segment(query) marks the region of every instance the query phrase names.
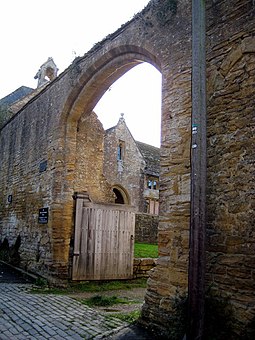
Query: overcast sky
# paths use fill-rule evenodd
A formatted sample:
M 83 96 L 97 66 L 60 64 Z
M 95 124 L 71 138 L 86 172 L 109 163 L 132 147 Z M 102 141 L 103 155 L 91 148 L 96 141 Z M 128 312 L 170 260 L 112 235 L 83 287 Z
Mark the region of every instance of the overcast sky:
M 33 78 L 41 65 L 51 56 L 54 60 L 60 73 L 67 68 L 75 57 L 84 55 L 92 46 L 117 29 L 145 7 L 149 1 L 145 0 L 42 0 L 9 0 L 0 2 L 1 61 L 0 66 L 0 99 L 23 85 L 35 88 L 38 82 Z M 134 68 L 113 84 L 103 97 L 95 109 L 105 128 L 109 128 L 117 123 L 121 113 L 123 113 L 128 126 L 135 139 L 159 147 L 160 133 L 161 81 L 161 74 L 152 66 L 145 63 Z

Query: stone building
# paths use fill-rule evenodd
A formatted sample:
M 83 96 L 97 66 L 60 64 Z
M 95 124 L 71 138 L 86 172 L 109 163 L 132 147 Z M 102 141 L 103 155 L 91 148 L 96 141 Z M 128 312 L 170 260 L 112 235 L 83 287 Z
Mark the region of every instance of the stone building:
M 104 140 L 104 174 L 111 186 L 113 191 L 116 196 L 115 203 L 129 204 L 135 207 L 136 211 L 158 215 L 159 197 L 159 176 L 160 154 L 160 149 L 144 143 L 135 141 L 127 126 L 122 114 L 116 126 L 110 128 L 106 130 Z
M 70 279 L 70 260 L 77 255 L 72 252 L 72 243 L 74 232 L 74 193 L 88 187 L 95 201 L 109 202 L 109 196 L 114 200 L 111 188 L 102 174 L 103 164 L 103 144 L 86 128 L 94 107 L 111 84 L 133 67 L 143 62 L 149 62 L 162 72 L 162 95 L 160 185 L 159 197 L 160 215 L 158 243 L 159 247 L 159 259 L 149 278 L 141 320 L 145 324 L 166 334 L 183 338 L 185 331 L 181 314 L 188 291 L 189 283 L 195 283 L 189 276 L 189 258 L 194 248 L 190 248 L 190 208 L 191 204 L 190 185 L 191 162 L 192 70 L 192 21 L 191 0 L 151 0 L 147 7 L 130 21 L 96 45 L 82 57 L 76 58 L 70 66 L 20 109 L 0 130 L 0 240 L 7 239 L 11 248 L 19 251 L 20 266 L 43 276 L 54 282 Z M 206 266 L 203 286 L 206 291 L 206 316 L 205 331 L 216 332 L 210 338 L 217 338 L 220 324 L 225 334 L 224 339 L 239 338 L 254 339 L 255 310 L 254 287 L 255 260 L 254 255 L 255 240 L 254 231 L 254 125 L 255 45 L 255 5 L 253 0 L 206 0 L 206 25 L 207 133 L 206 234 Z M 98 164 L 92 164 L 95 155 L 83 140 L 82 128 L 86 133 L 87 142 L 97 148 Z M 48 211 L 47 219 L 39 218 L 43 210 Z M 98 178 L 94 182 L 93 171 Z

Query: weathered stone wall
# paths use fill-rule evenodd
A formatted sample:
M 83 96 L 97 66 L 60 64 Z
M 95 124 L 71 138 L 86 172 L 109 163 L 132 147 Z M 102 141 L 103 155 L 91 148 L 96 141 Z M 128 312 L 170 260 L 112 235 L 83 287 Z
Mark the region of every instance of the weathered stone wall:
M 1 174 L 0 179 L 0 207 L 1 211 L 0 220 L 0 237 L 3 242 L 4 237 L 9 241 L 9 245 L 13 246 L 19 235 L 21 239 L 20 251 L 21 265 L 29 270 L 41 273 L 47 272 L 53 263 L 54 250 L 52 246 L 53 239 L 52 230 L 52 219 L 54 196 L 53 197 L 54 175 L 59 161 L 54 151 L 56 146 L 52 137 L 55 117 L 52 113 L 59 106 L 58 96 L 47 93 L 42 93 L 40 99 L 31 103 L 22 113 L 16 115 L 0 133 L 0 152 L 1 156 L 0 169 Z M 50 213 L 49 224 L 38 224 L 38 214 L 39 208 L 49 207 Z M 40 163 L 47 161 L 45 172 L 40 170 Z M 10 194 L 12 198 L 11 204 L 7 201 Z
M 150 271 L 152 269 L 156 266 L 156 263 L 157 259 L 151 258 L 135 258 L 133 264 L 133 276 L 134 278 L 149 277 Z
M 76 164 L 76 170 L 75 191 L 80 192 L 87 192 L 94 203 L 95 202 L 101 202 L 114 203 L 114 196 L 110 186 L 103 175 L 104 153 L 104 132 L 105 132 L 101 123 L 94 112 L 87 115 L 82 115 L 79 121 L 77 131 L 77 138 L 76 155 L 77 159 Z
M 135 226 L 135 242 L 147 243 L 152 244 L 157 244 L 158 240 L 158 232 L 159 216 L 157 215 L 145 214 L 140 213 L 136 213 Z
M 254 275 L 255 271 L 254 206 L 254 134 L 252 130 L 254 126 L 255 82 L 255 5 L 253 1 L 233 1 L 230 6 L 229 1 L 207 1 L 207 87 L 208 91 L 207 100 L 208 122 L 208 172 L 207 205 L 208 216 L 207 229 L 207 264 L 206 285 L 212 297 L 226 296 L 232 304 L 236 331 L 244 336 L 250 321 L 255 322 L 255 301 L 254 297 L 255 287 Z
M 177 11 L 169 21 L 164 23 L 161 29 L 163 34 L 171 36 L 171 51 L 168 62 L 162 67 L 162 110 L 160 186 L 160 210 L 158 240 L 159 250 L 159 258 L 156 266 L 151 272 L 148 281 L 148 287 L 142 312 L 142 321 L 158 330 L 162 329 L 163 333 L 167 334 L 172 325 L 171 320 L 175 318 L 173 308 L 176 300 L 182 295 L 187 293 L 188 277 L 189 233 L 190 199 L 190 135 L 191 99 L 191 1 L 178 1 Z M 170 2 L 165 2 L 158 14 L 164 16 L 163 11 Z M 164 72 L 166 67 L 171 72 Z M 164 44 L 164 38 L 159 43 Z

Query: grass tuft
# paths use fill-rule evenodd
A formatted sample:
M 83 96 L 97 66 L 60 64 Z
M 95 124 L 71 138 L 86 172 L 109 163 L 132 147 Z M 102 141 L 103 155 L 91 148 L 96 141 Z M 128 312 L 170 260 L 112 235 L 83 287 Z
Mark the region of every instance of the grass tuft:
M 129 302 L 127 299 L 116 297 L 118 296 L 108 296 L 96 295 L 87 299 L 81 300 L 79 301 L 89 306 L 89 307 L 100 306 L 112 306 L 118 304 L 129 304 Z
M 31 293 L 52 294 L 67 294 L 87 292 L 99 292 L 119 290 L 126 290 L 134 288 L 146 288 L 147 284 L 147 278 L 140 278 L 138 279 L 127 280 L 105 281 L 89 281 L 77 283 L 72 283 L 66 288 L 43 288 L 45 287 L 39 288 L 34 288 Z
M 107 316 L 117 318 L 124 322 L 130 323 L 130 324 L 135 322 L 140 318 L 141 312 L 138 310 L 133 311 L 128 313 L 115 313 Z

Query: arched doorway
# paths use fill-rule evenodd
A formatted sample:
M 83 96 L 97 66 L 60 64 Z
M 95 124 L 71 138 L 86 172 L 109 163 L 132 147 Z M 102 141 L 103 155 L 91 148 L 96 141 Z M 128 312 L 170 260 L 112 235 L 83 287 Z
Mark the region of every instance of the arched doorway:
M 121 193 L 118 189 L 114 188 L 113 191 L 116 196 L 115 201 L 116 204 L 124 204 L 124 199 Z
M 130 204 L 130 200 L 129 196 L 127 192 L 122 186 L 118 185 L 114 185 L 112 189 L 112 190 L 116 197 L 115 198 L 115 203 L 118 204 Z
M 167 296 L 175 296 L 176 291 L 185 292 L 187 288 L 187 262 L 189 251 L 188 244 L 189 230 L 190 196 L 189 192 L 190 150 L 190 81 L 188 77 L 190 72 L 189 56 L 189 48 L 182 58 L 171 59 L 168 50 L 162 50 L 154 40 L 143 46 L 135 41 L 134 35 L 130 34 L 126 44 L 122 41 L 118 45 L 118 37 L 111 43 L 111 47 L 99 48 L 72 66 L 72 75 L 79 76 L 72 87 L 61 115 L 64 121 L 60 121 L 61 126 L 65 127 L 65 159 L 63 163 L 65 167 L 65 197 L 71 197 L 76 188 L 75 176 L 78 171 L 76 167 L 77 135 L 78 120 L 88 116 L 110 86 L 119 78 L 135 66 L 144 62 L 150 63 L 162 72 L 162 111 L 161 148 L 162 152 L 161 173 L 161 181 L 163 185 L 160 200 L 162 216 L 160 230 L 160 246 L 163 265 L 158 265 L 155 269 L 157 283 L 163 278 L 166 286 Z M 154 307 L 147 301 L 147 310 L 163 308 L 155 303 Z M 175 235 L 179 235 L 180 245 L 175 242 Z M 168 315 L 168 299 L 165 305 L 165 314 Z M 166 292 L 161 292 L 154 293 L 161 298 Z M 64 223 L 71 223 L 71 208 L 70 210 L 70 222 L 66 218 Z M 181 246 L 181 256 L 175 250 Z M 169 272 L 177 274 L 169 279 Z M 179 76 L 181 63 L 183 76 Z M 91 168 L 89 172 L 93 173 L 95 169 Z M 170 59 L 172 68 L 168 67 Z M 144 313 L 145 319 L 148 315 Z
M 80 145 L 78 145 L 79 138 L 79 125 L 83 119 L 90 116 L 97 104 L 103 95 L 114 82 L 127 72 L 136 66 L 145 62 L 149 63 L 154 66 L 159 70 L 160 65 L 155 56 L 140 47 L 132 46 L 122 46 L 112 50 L 97 60 L 97 65 L 93 65 L 81 76 L 78 87 L 73 89 L 66 103 L 65 111 L 67 111 L 66 117 L 67 121 L 65 123 L 67 127 L 66 132 L 66 147 L 69 151 L 66 155 L 66 173 L 71 174 L 73 172 L 74 176 L 68 176 L 70 192 L 70 196 L 74 192 L 85 191 L 88 189 L 92 180 L 87 183 L 86 188 L 80 187 L 80 181 L 75 178 L 77 173 L 83 171 L 79 169 L 86 168 L 87 175 L 92 174 L 94 178 L 96 168 L 89 158 L 83 161 L 83 157 Z M 95 183 L 93 183 L 93 189 L 95 196 L 91 198 L 95 201 L 104 201 L 103 192 L 106 186 L 104 183 L 97 192 L 101 194 L 98 197 L 95 188 Z M 91 157 L 96 157 L 100 155 L 100 145 L 97 146 L 98 153 L 91 152 Z M 129 200 L 125 198 L 125 192 L 117 188 L 121 193 L 124 199 L 124 204 L 129 204 Z M 77 168 L 77 159 L 80 165 Z M 102 183 L 98 176 L 98 182 Z
M 73 93 L 75 98 L 70 98 L 71 106 L 67 118 L 66 127 L 66 147 L 68 160 L 65 162 L 70 183 L 69 188 L 76 192 L 88 192 L 92 202 L 98 202 L 103 205 L 103 211 L 106 211 L 105 204 L 112 203 L 117 203 L 120 207 L 108 208 L 112 210 L 105 216 L 103 215 L 100 221 L 114 221 L 107 224 L 108 230 L 103 224 L 99 226 L 97 218 L 94 226 L 92 222 L 88 224 L 94 230 L 102 232 L 97 235 L 100 240 L 105 240 L 105 232 L 111 235 L 115 235 L 119 230 L 125 237 L 123 242 L 117 234 L 116 239 L 120 240 L 118 248 L 111 247 L 107 250 L 115 262 L 119 263 L 120 267 L 117 272 L 104 271 L 104 277 L 101 270 L 90 274 L 89 270 L 84 271 L 84 268 L 90 268 L 87 264 L 87 254 L 92 254 L 89 248 L 83 249 L 79 248 L 80 242 L 78 242 L 82 235 L 79 228 L 75 224 L 75 229 L 74 244 L 78 246 L 74 248 L 75 255 L 73 258 L 73 270 L 72 279 L 80 280 L 81 279 L 117 279 L 121 274 L 123 278 L 132 276 L 133 270 L 133 266 L 134 224 L 135 220 L 134 207 L 127 207 L 130 202 L 129 196 L 123 187 L 118 185 L 108 188 L 108 184 L 101 171 L 102 167 L 102 149 L 99 142 L 101 137 L 94 132 L 94 127 L 99 127 L 93 110 L 96 104 L 111 84 L 132 68 L 137 65 L 145 61 L 155 65 L 159 70 L 159 65 L 155 62 L 155 58 L 146 51 L 141 51 L 141 48 L 125 46 L 124 53 L 117 50 L 112 50 L 110 55 L 105 55 L 103 65 L 92 68 L 90 76 L 88 72 L 81 76 L 79 87 L 75 90 L 79 93 Z M 97 206 L 94 209 L 89 206 L 81 210 L 87 210 L 81 216 L 92 216 L 88 209 L 97 210 L 99 215 L 107 213 L 101 212 L 101 207 Z M 120 254 L 125 254 L 125 263 L 116 261 L 117 255 L 113 254 L 115 248 L 121 250 Z M 104 252 L 95 248 L 94 254 L 95 258 L 100 258 L 97 263 L 101 262 Z M 99 244 L 96 234 L 93 234 L 92 244 Z M 109 199 L 110 193 L 114 200 L 110 203 Z M 121 273 L 121 267 L 125 268 L 125 273 Z M 116 227 L 115 221 L 119 221 L 120 225 Z M 84 239 L 82 243 L 87 245 L 88 241 Z M 130 47 L 130 53 L 126 52 Z M 124 247 L 122 251 L 120 246 Z M 116 53 L 115 57 L 111 56 Z M 79 217 L 74 220 L 78 221 Z M 110 274 L 114 275 L 105 277 Z M 128 272 L 127 268 L 131 268 Z

